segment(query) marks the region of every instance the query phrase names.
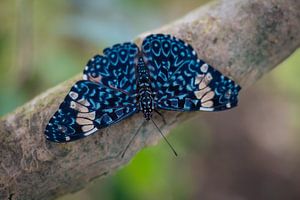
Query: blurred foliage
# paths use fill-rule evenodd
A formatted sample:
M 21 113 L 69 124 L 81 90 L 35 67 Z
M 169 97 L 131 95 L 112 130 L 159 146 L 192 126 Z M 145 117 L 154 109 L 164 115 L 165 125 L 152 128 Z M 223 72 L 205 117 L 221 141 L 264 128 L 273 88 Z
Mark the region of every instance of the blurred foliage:
M 3 22 L 0 28 L 0 88 L 1 94 L 0 101 L 1 105 L 6 105 L 0 107 L 0 116 L 12 110 L 48 88 L 63 81 L 80 72 L 88 59 L 105 47 L 119 42 L 130 41 L 137 35 L 142 32 L 159 26 L 183 14 L 207 1 L 203 0 L 196 1 L 192 0 L 183 1 L 177 0 L 173 1 L 169 0 L 161 1 L 157 0 L 151 1 L 125 0 L 104 0 L 98 1 L 94 0 L 84 1 L 75 0 L 65 1 L 54 0 L 50 2 L 39 1 L 35 0 L 14 0 L 16 1 L 2 0 L 0 10 L 0 16 Z
M 205 3 L 210 0 L 154 0 L 150 1 L 142 0 L 103 0 L 99 1 L 93 0 L 85 1 L 75 0 L 63 1 L 55 0 L 51 1 L 23 0 L 2 0 L 0 10 L 0 17 L 2 22 L 0 29 L 0 115 L 6 114 L 45 90 L 81 72 L 83 67 L 88 59 L 105 47 L 120 42 L 129 41 L 142 32 L 147 31 L 165 24 L 181 16 L 187 12 Z M 168 138 L 180 154 L 179 158 L 174 158 L 164 141 L 153 148 L 147 148 L 142 151 L 132 160 L 130 164 L 112 176 L 96 181 L 84 190 L 77 193 L 60 198 L 60 200 L 88 199 L 127 200 L 142 199 L 146 200 L 155 199 L 195 199 L 194 194 L 198 188 L 199 180 L 195 180 L 194 175 L 200 173 L 195 168 L 194 158 L 199 157 L 210 149 L 212 139 L 210 135 L 210 129 L 198 119 L 197 123 L 184 123 L 173 131 Z M 299 130 L 300 126 L 298 122 L 300 110 L 299 102 L 300 98 L 300 87 L 298 75 L 300 71 L 300 52 L 299 50 L 265 78 L 266 81 L 259 81 L 260 85 L 274 91 L 274 98 L 278 96 L 293 105 L 293 118 L 295 127 Z
M 125 167 L 114 175 L 94 182 L 84 190 L 78 193 L 65 196 L 59 200 L 70 200 L 76 198 L 93 199 L 97 199 L 100 197 L 104 199 L 119 200 L 136 200 L 143 199 L 147 200 L 158 199 L 170 199 L 175 200 L 190 199 L 193 193 L 193 174 L 190 167 L 192 163 L 192 157 L 198 155 L 194 155 L 188 150 L 191 149 L 198 153 L 208 148 L 210 142 L 208 131 L 206 131 L 202 134 L 198 135 L 199 127 L 203 130 L 205 130 L 205 126 L 201 124 L 196 127 L 193 122 L 190 122 L 182 124 L 174 130 L 172 132 L 168 138 L 179 153 L 179 157 L 175 157 L 170 149 L 163 141 L 154 148 L 149 147 L 144 149 L 135 156 L 128 166 Z

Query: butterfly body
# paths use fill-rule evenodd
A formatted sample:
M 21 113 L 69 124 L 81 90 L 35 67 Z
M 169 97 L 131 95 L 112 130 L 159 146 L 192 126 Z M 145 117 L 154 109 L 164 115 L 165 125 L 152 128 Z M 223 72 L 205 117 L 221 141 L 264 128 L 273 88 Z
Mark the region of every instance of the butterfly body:
M 116 123 L 138 112 L 143 112 L 145 120 L 150 120 L 154 110 L 187 111 L 222 111 L 236 106 L 238 101 L 237 98 L 240 87 L 234 81 L 223 75 L 218 71 L 202 60 L 198 59 L 196 53 L 191 46 L 182 40 L 169 35 L 159 34 L 146 36 L 140 49 L 135 43 L 128 43 L 118 44 L 103 50 L 104 55 L 97 55 L 88 61 L 83 73 L 83 80 L 77 82 L 71 89 L 57 111 L 50 120 L 46 127 L 45 132 L 47 139 L 56 142 L 68 142 L 85 137 L 101 129 Z
M 142 56 L 141 55 L 138 59 L 137 66 L 136 65 L 137 71 L 137 78 L 138 98 L 139 111 L 142 111 L 146 120 L 150 120 L 152 116 L 152 112 L 154 109 L 154 102 L 153 95 L 151 87 L 150 76 L 149 69 L 148 69 L 144 60 Z

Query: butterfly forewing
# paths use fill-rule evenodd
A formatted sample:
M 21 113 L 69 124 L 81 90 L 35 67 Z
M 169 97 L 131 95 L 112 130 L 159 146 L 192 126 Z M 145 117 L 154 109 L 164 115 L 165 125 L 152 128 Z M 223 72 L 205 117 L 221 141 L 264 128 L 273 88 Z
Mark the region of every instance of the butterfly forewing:
M 142 51 L 144 55 L 146 62 L 150 72 L 151 80 L 151 84 L 153 92 L 157 93 L 156 95 L 157 99 L 167 95 L 166 92 L 172 81 L 176 81 L 176 75 L 174 76 L 175 73 L 184 75 L 186 72 L 195 74 L 197 73 L 195 69 L 188 69 L 197 59 L 195 54 L 193 54 L 193 50 L 191 46 L 187 45 L 182 41 L 168 35 L 158 34 L 156 35 L 151 35 L 145 38 L 142 45 Z
M 97 55 L 90 59 L 85 68 L 84 71 L 83 79 L 102 84 L 108 87 L 119 89 L 119 90 L 129 94 L 135 94 L 137 89 L 135 71 L 135 66 L 134 61 L 139 51 L 137 46 L 133 43 L 125 43 L 121 44 L 117 44 L 110 48 L 107 48 L 103 50 L 104 55 Z

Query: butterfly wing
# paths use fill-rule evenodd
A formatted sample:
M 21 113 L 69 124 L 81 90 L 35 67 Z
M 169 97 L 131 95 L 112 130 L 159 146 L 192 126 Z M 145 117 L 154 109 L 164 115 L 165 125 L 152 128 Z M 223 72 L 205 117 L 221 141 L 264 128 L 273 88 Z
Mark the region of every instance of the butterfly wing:
M 79 81 L 73 86 L 61 105 L 58 110 L 50 120 L 45 130 L 46 138 L 49 140 L 57 142 L 67 142 L 82 138 L 96 132 L 98 129 L 106 127 L 134 114 L 137 110 L 136 103 L 136 99 L 120 91 L 104 86 L 104 85 L 88 81 Z
M 142 45 L 142 52 L 149 68 L 151 79 L 151 84 L 155 97 L 156 107 L 161 109 L 183 111 L 205 110 L 206 111 L 218 111 L 230 108 L 237 105 L 237 97 L 240 87 L 231 80 L 223 75 L 219 72 L 203 61 L 197 58 L 197 54 L 190 45 L 181 40 L 169 35 L 158 34 L 156 35 L 151 35 L 145 38 Z
M 122 44 L 117 44 L 109 48 L 103 50 L 104 55 L 97 55 L 90 59 L 85 67 L 84 72 L 83 79 L 102 84 L 108 87 L 114 88 L 129 94 L 136 94 L 136 90 L 137 88 L 136 83 L 135 66 L 134 61 L 139 51 L 138 47 L 133 43 L 124 43 Z

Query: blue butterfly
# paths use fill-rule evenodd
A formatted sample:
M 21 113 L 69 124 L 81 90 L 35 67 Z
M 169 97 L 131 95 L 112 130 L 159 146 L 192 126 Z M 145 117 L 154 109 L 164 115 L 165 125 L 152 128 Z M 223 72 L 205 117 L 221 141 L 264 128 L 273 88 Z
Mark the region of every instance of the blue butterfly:
M 50 120 L 45 130 L 46 138 L 51 141 L 58 142 L 67 142 L 82 138 L 92 134 L 98 130 L 116 123 L 138 112 L 142 112 L 146 120 L 150 120 L 153 112 L 159 109 L 177 111 L 219 111 L 231 108 L 237 106 L 237 99 L 238 93 L 241 88 L 233 81 L 226 77 L 206 63 L 198 58 L 196 53 L 190 45 L 179 39 L 169 35 L 159 34 L 154 34 L 146 37 L 143 42 L 141 50 L 133 43 L 129 43 L 117 44 L 109 48 L 104 49 L 103 55 L 97 55 L 88 61 L 83 73 L 83 80 L 77 82 L 71 89 L 60 106 L 58 110 Z

